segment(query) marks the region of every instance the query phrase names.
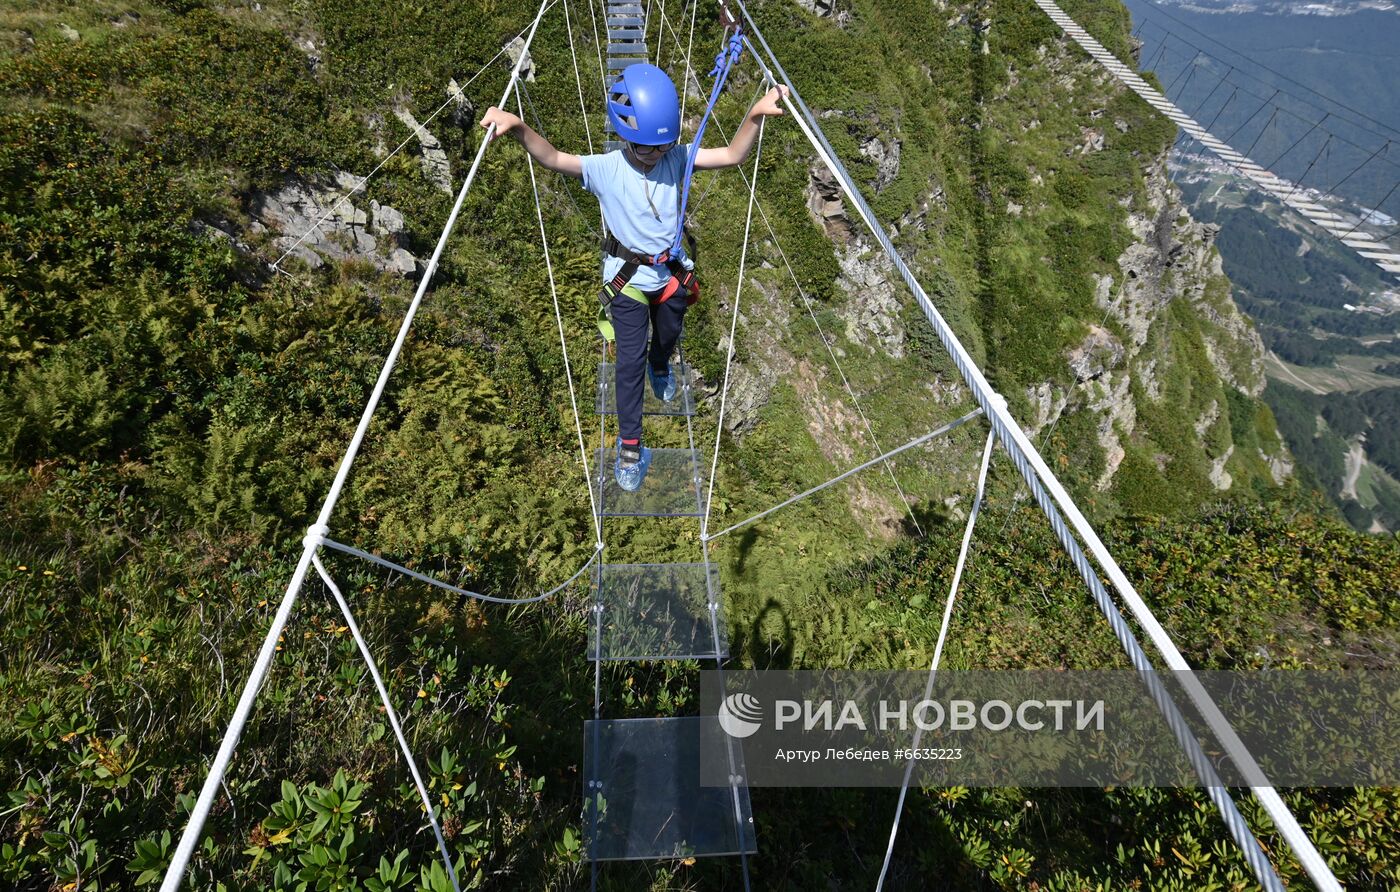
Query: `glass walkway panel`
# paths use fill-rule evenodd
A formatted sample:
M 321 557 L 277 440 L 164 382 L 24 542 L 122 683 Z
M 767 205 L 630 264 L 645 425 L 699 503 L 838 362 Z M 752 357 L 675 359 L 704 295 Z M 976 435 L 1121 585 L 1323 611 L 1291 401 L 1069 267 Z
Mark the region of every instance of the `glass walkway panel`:
M 603 564 L 595 572 L 595 618 L 590 628 L 589 659 L 609 661 L 657 659 L 723 659 L 727 654 L 725 627 L 720 609 L 719 570 L 714 564 L 681 563 L 673 564 Z
M 677 375 L 677 391 L 674 399 L 669 402 L 663 402 L 654 395 L 648 382 L 643 380 L 643 415 L 693 416 L 695 412 L 691 370 L 688 365 L 676 361 L 672 365 L 673 373 Z M 599 415 L 616 415 L 615 363 L 601 362 L 598 366 L 597 395 L 595 409 Z
M 743 784 L 742 751 L 721 729 L 714 715 L 685 717 L 591 720 L 585 726 L 585 803 L 583 820 L 587 857 L 595 861 L 692 857 L 752 853 L 756 848 L 748 788 Z M 700 784 L 700 761 L 702 736 L 705 747 L 730 748 L 736 769 L 728 786 L 707 787 Z
M 597 507 L 601 516 L 701 517 L 697 488 L 698 469 L 695 449 L 689 448 L 653 448 L 650 468 L 641 487 L 632 493 L 622 490 L 615 482 L 613 469 L 617 457 L 615 447 L 595 450 L 596 467 L 595 490 L 599 495 Z

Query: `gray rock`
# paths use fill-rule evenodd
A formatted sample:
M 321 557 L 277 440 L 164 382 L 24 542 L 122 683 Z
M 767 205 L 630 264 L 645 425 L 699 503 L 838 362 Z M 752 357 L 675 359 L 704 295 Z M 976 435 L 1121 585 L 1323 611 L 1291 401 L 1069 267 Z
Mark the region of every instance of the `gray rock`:
M 382 205 L 376 201 L 371 201 L 372 227 L 379 234 L 392 237 L 396 237 L 404 231 L 405 225 L 403 215 L 392 206 Z
M 892 264 L 883 253 L 867 250 L 862 239 L 846 246 L 837 259 L 842 272 L 836 283 L 850 298 L 840 314 L 845 321 L 847 338 L 864 346 L 878 348 L 894 359 L 904 358 L 905 350 L 905 334 L 900 319 L 900 307 L 893 282 L 899 281 Z
M 1105 143 L 1105 135 L 1102 129 L 1081 127 L 1081 143 L 1067 151 L 1067 155 L 1078 154 L 1087 154 L 1103 150 Z
M 387 254 L 370 229 L 370 215 L 354 204 L 354 189 L 362 182 L 359 177 L 343 172 L 337 175 L 334 186 L 295 178 L 290 179 L 279 189 L 270 193 L 255 193 L 250 204 L 251 220 L 248 231 L 279 233 L 271 242 L 279 254 L 289 252 L 315 270 L 326 262 L 353 259 L 366 260 L 379 269 L 406 275 L 416 271 L 416 263 L 411 254 L 397 244 L 397 238 L 404 228 L 403 216 L 392 206 L 371 202 L 374 219 L 373 230 L 390 242 Z
M 1294 464 L 1289 455 L 1285 453 L 1271 454 L 1265 453 L 1261 447 L 1258 455 L 1267 463 L 1271 476 L 1276 484 L 1282 484 L 1293 474 Z
M 1204 436 L 1205 434 L 1218 419 L 1220 415 L 1220 406 L 1218 400 L 1213 400 L 1210 405 L 1194 423 L 1193 426 L 1198 438 Z
M 319 69 L 322 62 L 322 55 L 320 50 L 313 39 L 309 38 L 298 42 L 298 46 L 305 53 L 309 69 L 314 75 Z
M 809 179 L 806 192 L 808 209 L 816 220 L 822 225 L 828 237 L 842 244 L 849 244 L 853 235 L 851 222 L 846 213 L 842 191 L 836 180 L 824 165 L 817 165 L 809 169 Z
M 1105 455 L 1105 469 L 1096 483 L 1098 489 L 1107 490 L 1126 453 L 1122 437 L 1131 436 L 1136 427 L 1137 407 L 1134 401 L 1130 376 L 1107 371 L 1102 376 L 1079 386 L 1086 403 L 1086 410 L 1097 416 L 1096 438 Z
M 448 97 L 453 104 L 447 118 L 455 125 L 464 131 L 470 131 L 474 125 L 476 116 L 474 107 L 454 78 L 450 78 L 446 90 Z
M 517 37 L 504 47 L 513 66 L 520 61 L 523 53 L 525 59 L 520 65 L 520 79 L 530 82 L 535 82 L 535 71 L 532 56 L 528 53 L 523 37 Z
M 418 270 L 418 262 L 409 252 L 401 248 L 395 248 L 390 255 L 386 268 L 387 271 L 399 274 L 406 278 L 414 276 Z
M 1070 368 L 1080 383 L 1094 380 L 1102 376 L 1107 372 L 1122 365 L 1125 353 L 1122 343 L 1107 330 L 1098 326 L 1091 326 L 1089 333 L 1081 343 L 1070 351 L 1068 358 Z
M 1026 428 L 1028 434 L 1035 436 L 1047 425 L 1056 420 L 1067 406 L 1069 394 L 1059 392 L 1047 381 L 1025 388 L 1026 396 L 1034 415 L 1028 422 Z
M 834 14 L 835 8 L 835 4 L 834 0 L 797 0 L 799 6 L 820 17 L 830 17 Z
M 862 142 L 859 150 L 861 154 L 872 161 L 876 166 L 875 188 L 877 192 L 883 191 L 898 176 L 900 165 L 900 141 L 896 139 L 887 145 L 880 140 L 872 137 Z
M 439 189 L 449 195 L 454 194 L 451 173 L 451 167 L 446 153 L 438 139 L 419 123 L 405 104 L 401 100 L 394 108 L 394 114 L 418 139 L 421 151 L 420 162 L 425 175 Z
M 896 236 L 912 226 L 916 231 L 925 232 L 928 228 L 928 216 L 931 208 L 947 209 L 945 190 L 940 186 L 935 184 L 916 210 L 907 212 L 891 227 L 892 235 Z
M 1213 486 L 1218 490 L 1224 491 L 1230 489 L 1233 483 L 1233 476 L 1224 468 L 1234 451 L 1235 447 L 1233 443 L 1228 446 L 1223 455 L 1212 460 L 1212 465 L 1208 477 Z
M 360 177 L 345 171 L 337 171 L 334 178 L 336 186 L 341 190 L 348 194 L 354 194 L 359 192 L 363 187 L 367 178 Z
M 1215 371 L 1226 385 L 1257 397 L 1263 386 L 1263 347 L 1257 333 L 1220 286 L 1220 258 L 1213 246 L 1219 227 L 1197 223 L 1185 212 L 1160 157 L 1145 168 L 1146 211 L 1129 213 L 1127 223 L 1136 240 L 1117 258 L 1121 276 L 1096 276 L 1094 283 L 1094 301 L 1116 324 L 1122 339 L 1098 328 L 1066 357 L 1077 380 L 1069 404 L 1090 409 L 1099 417 L 1098 438 L 1108 462 L 1098 486 L 1107 488 L 1123 457 L 1122 438 L 1133 434 L 1138 409 L 1126 384 L 1130 379 L 1149 401 L 1163 399 L 1162 379 L 1180 359 L 1173 355 L 1173 339 L 1152 337 L 1173 301 L 1189 301 L 1193 313 L 1209 324 L 1203 332 L 1205 350 Z M 1210 457 L 1212 484 L 1223 489 L 1234 482 L 1225 467 L 1229 455 Z M 1293 470 L 1286 453 L 1261 455 L 1279 483 Z M 1224 411 L 1219 403 L 1190 421 L 1202 438 Z
M 378 247 L 376 239 L 361 227 L 357 226 L 351 229 L 355 242 L 355 249 L 357 253 L 368 256 L 374 254 Z

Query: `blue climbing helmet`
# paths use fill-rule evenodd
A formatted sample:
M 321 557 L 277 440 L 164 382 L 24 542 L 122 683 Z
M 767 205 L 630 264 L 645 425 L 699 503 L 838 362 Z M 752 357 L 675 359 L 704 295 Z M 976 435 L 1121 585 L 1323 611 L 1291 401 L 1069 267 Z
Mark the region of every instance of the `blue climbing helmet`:
M 641 145 L 663 145 L 677 141 L 680 133 L 680 114 L 677 92 L 669 76 L 659 67 L 646 63 L 636 63 L 625 68 L 613 83 L 608 96 L 608 116 L 619 138 L 628 142 Z

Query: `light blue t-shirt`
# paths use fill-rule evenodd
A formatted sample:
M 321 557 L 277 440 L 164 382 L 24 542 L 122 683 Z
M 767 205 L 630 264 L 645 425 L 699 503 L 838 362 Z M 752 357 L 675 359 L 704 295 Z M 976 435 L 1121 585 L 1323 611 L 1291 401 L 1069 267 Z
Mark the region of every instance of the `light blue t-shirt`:
M 623 150 L 581 157 L 583 187 L 598 198 L 609 231 L 624 245 L 641 254 L 654 255 L 667 249 L 675 235 L 679 212 L 680 197 L 689 145 L 676 144 L 645 175 L 628 161 Z M 663 287 L 672 276 L 664 265 L 640 267 L 630 284 L 642 291 L 653 291 Z M 603 272 L 604 280 L 613 278 L 624 264 L 621 258 L 606 256 Z M 688 268 L 692 265 L 683 252 L 679 255 Z

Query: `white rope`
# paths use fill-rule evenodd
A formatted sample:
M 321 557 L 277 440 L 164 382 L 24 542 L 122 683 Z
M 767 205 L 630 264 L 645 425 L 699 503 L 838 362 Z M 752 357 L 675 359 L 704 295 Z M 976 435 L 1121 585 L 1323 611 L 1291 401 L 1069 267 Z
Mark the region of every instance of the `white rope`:
M 708 486 L 704 517 L 701 526 L 701 536 L 703 540 L 707 534 L 712 502 L 726 405 L 727 393 L 734 354 L 737 325 L 751 225 L 755 200 L 757 179 L 766 119 L 766 115 L 761 118 L 755 153 L 754 173 L 750 186 L 750 193 L 736 286 L 720 405 L 717 422 L 715 444 Z
M 459 881 L 431 799 L 422 778 L 374 659 L 345 598 L 321 562 L 319 557 L 313 553 L 312 561 L 323 581 L 329 589 L 338 605 L 365 662 L 385 710 L 386 716 L 401 749 L 421 798 L 454 890 L 460 891 Z
M 699 0 L 691 0 L 691 16 L 689 34 L 686 49 L 686 59 L 681 108 L 683 115 L 686 105 L 689 84 L 692 77 L 692 56 L 691 52 L 693 47 L 695 23 Z
M 594 154 L 594 148 L 591 136 L 591 126 L 588 122 L 588 115 L 582 87 L 572 30 L 570 28 L 569 41 L 571 57 L 578 89 L 581 112 L 584 122 L 588 143 L 589 153 Z M 595 46 L 597 43 L 598 35 L 592 0 L 586 0 L 589 6 L 590 15 L 593 19 Z M 600 228 L 606 233 L 606 223 L 600 204 L 599 209 Z M 602 77 L 601 47 L 599 48 L 600 81 Z M 565 193 L 572 204 L 573 195 L 566 188 Z M 566 19 L 568 12 L 568 4 L 565 0 Z M 602 87 L 606 98 L 606 84 Z
M 602 550 L 603 540 L 600 514 L 598 510 L 581 422 L 572 375 L 563 321 L 542 212 L 534 160 L 526 152 L 528 169 L 532 187 L 543 252 L 561 346 L 572 411 L 575 423 L 581 460 L 585 476 L 585 485 L 588 492 L 595 532 L 595 545 L 597 550 Z M 516 95 L 518 108 L 523 118 L 523 105 L 517 88 Z
M 819 321 L 812 302 L 802 286 L 761 203 L 758 203 L 758 212 L 781 257 L 837 372 L 847 393 L 865 428 L 877 453 L 883 450 L 866 414 L 848 379 L 831 343 Z M 905 492 L 895 476 L 891 464 L 886 460 L 884 467 L 899 496 L 918 535 L 923 537 L 923 532 Z M 713 113 L 711 119 L 719 130 L 722 137 L 728 142 L 728 136 L 724 127 Z M 739 168 L 740 173 L 747 185 L 747 175 Z
M 591 128 L 584 98 L 574 40 L 574 35 L 569 14 L 569 0 L 563 0 L 569 46 L 582 117 L 584 125 L 588 149 L 590 155 L 594 153 L 593 143 L 591 135 Z M 525 117 L 521 108 L 521 118 Z
M 600 91 L 606 98 L 607 90 L 607 79 L 605 73 L 602 50 L 595 8 L 594 0 L 587 0 L 592 24 L 595 48 L 597 55 L 600 83 Z M 604 36 L 606 36 L 607 23 L 604 15 Z M 602 0 L 597 0 L 600 4 Z
M 658 16 L 659 20 L 657 34 L 657 48 L 654 63 L 657 67 L 661 67 L 661 50 L 664 45 L 663 34 L 662 35 L 663 28 L 669 27 L 669 23 L 666 18 L 665 12 L 666 0 L 660 0 Z
M 360 549 L 326 538 L 320 542 L 324 546 L 381 566 L 443 590 L 491 603 L 507 605 L 529 604 L 545 600 L 565 589 L 585 573 L 598 558 L 602 550 L 601 544 L 595 544 L 595 548 L 588 561 L 566 580 L 548 591 L 533 596 L 518 598 L 508 598 L 483 594 L 447 583 Z
M 811 488 L 712 535 L 702 534 L 702 542 L 713 541 L 729 533 L 748 525 L 798 501 L 802 500 L 877 464 L 887 461 L 891 457 L 916 447 L 934 438 L 947 433 L 983 413 L 981 409 L 977 408 L 963 416 L 936 429 L 840 474 L 817 486 Z
M 329 520 L 408 333 L 466 197 L 494 134 L 494 126 L 487 131 L 407 312 L 315 523 L 309 528 L 300 558 L 242 692 L 238 703 L 162 882 L 161 892 L 176 892 L 190 860 L 241 734 L 276 652 L 277 641 L 286 625 L 316 549 L 328 530 Z M 530 28 L 521 55 L 513 68 L 500 103 L 504 104 L 520 73 L 520 69 L 544 14 L 553 0 L 543 0 Z
M 417 131 L 412 132 L 366 175 L 360 178 L 359 183 L 343 196 L 309 228 L 299 236 L 293 244 L 270 267 L 281 273 L 280 264 L 298 248 L 310 235 L 318 229 L 339 210 L 342 205 L 363 188 L 369 180 L 390 160 L 421 134 L 427 134 L 426 126 L 459 97 L 465 97 L 465 90 L 505 53 L 510 43 L 524 35 L 530 28 L 525 28 L 509 41 L 464 84 L 460 86 L 457 95 L 451 96 L 418 125 Z M 302 280 L 288 273 L 289 277 L 303 284 Z M 551 0 L 547 9 L 560 0 Z
M 937 670 L 939 666 L 962 576 L 968 555 L 976 521 L 983 501 L 986 480 L 996 436 L 995 431 L 990 429 L 983 454 L 974 499 L 967 522 L 944 610 L 942 621 L 930 667 L 923 700 L 928 701 L 932 699 Z M 906 765 L 886 853 L 877 884 L 877 892 L 882 891 L 891 861 L 914 764 L 912 757 Z M 921 741 L 923 728 L 917 725 L 911 748 L 917 750 Z

